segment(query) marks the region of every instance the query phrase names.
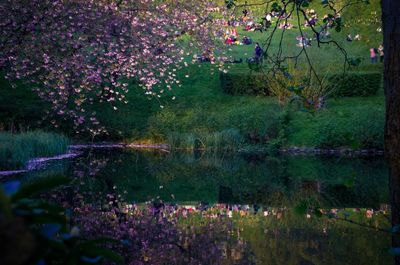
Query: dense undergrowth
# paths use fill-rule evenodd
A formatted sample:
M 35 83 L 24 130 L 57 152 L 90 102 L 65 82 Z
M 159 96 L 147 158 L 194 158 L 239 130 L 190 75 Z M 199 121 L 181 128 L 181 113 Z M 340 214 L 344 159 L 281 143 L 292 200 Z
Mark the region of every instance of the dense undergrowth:
M 215 74 L 206 79 L 197 73 L 197 66 L 186 69 L 191 77 L 184 79 L 183 87 L 175 89 L 171 95 L 159 101 L 147 99 L 141 90 L 133 88 L 128 96 L 129 104 L 120 106 L 117 112 L 108 106 L 96 106 L 101 121 L 108 129 L 110 135 L 103 137 L 98 137 L 97 140 L 134 142 L 170 143 L 173 147 L 187 149 L 200 148 L 211 149 L 216 151 L 227 150 L 236 150 L 244 146 L 253 145 L 266 145 L 275 147 L 286 146 L 332 147 L 371 148 L 383 148 L 384 102 L 383 92 L 380 87 L 377 96 L 342 98 L 332 98 L 328 100 L 325 108 L 315 113 L 300 111 L 291 105 L 285 106 L 280 106 L 275 98 L 259 96 L 234 96 L 223 93 L 219 85 L 219 76 Z M 20 109 L 15 122 L 8 120 L 8 124 L 23 124 L 28 128 L 34 128 L 39 126 L 31 121 L 40 120 L 43 112 L 43 108 L 34 108 Z M 7 97 L 12 97 L 13 93 L 21 93 L 16 90 L 4 89 L 2 95 L 8 92 Z M 209 65 L 201 65 L 201 71 L 209 71 Z M 13 105 L 4 100 L 3 109 Z M 65 127 L 63 132 L 70 133 L 71 137 L 77 137 Z M 4 116 L 2 116 L 3 127 L 7 127 Z M 26 113 L 28 118 L 21 123 L 21 119 Z M 171 96 L 175 96 L 176 100 L 171 100 Z M 80 136 L 79 141 L 86 140 Z M 88 135 L 86 141 L 91 140 Z

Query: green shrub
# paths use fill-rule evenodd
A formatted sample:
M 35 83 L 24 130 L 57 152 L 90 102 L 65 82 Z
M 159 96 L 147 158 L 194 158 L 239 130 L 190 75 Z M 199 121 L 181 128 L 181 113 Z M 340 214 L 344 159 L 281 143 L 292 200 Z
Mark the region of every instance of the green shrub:
M 28 160 L 38 157 L 46 157 L 61 154 L 66 152 L 70 141 L 66 137 L 57 134 L 38 131 L 30 132 L 17 134 L 13 134 L 5 132 L 0 132 L 0 170 L 13 169 L 17 169 L 23 167 Z
M 270 94 L 267 83 L 263 75 L 258 73 L 226 73 L 220 72 L 220 85 L 224 93 L 232 95 L 264 95 L 268 96 Z
M 336 92 L 333 94 L 340 97 L 369 96 L 375 95 L 381 86 L 382 82 L 382 73 L 348 73 L 344 77 L 339 74 L 330 76 L 328 81 L 332 84 L 336 84 Z
M 381 86 L 382 82 L 382 74 L 377 72 L 371 72 L 357 73 L 351 72 L 344 76 L 341 74 L 333 74 L 327 77 L 328 86 L 327 90 L 330 90 L 329 87 L 334 85 L 336 90 L 334 93 L 335 96 L 342 97 L 367 96 L 375 95 Z M 222 91 L 227 94 L 234 95 L 261 95 L 268 96 L 272 95 L 266 80 L 262 73 L 244 73 L 220 73 L 220 83 Z
M 369 109 L 363 115 L 358 118 L 356 122 L 354 122 L 354 126 L 356 134 L 356 139 L 358 139 L 359 145 L 363 148 L 373 148 L 382 149 L 384 145 L 384 133 L 385 119 L 384 115 L 385 115 L 383 111 L 377 111 L 373 109 Z
M 352 145 L 353 148 L 356 145 L 354 141 L 353 134 L 350 129 L 344 126 L 334 119 L 330 119 L 320 124 L 315 135 L 314 142 L 314 146 L 322 148 L 333 148 Z
M 371 109 L 362 111 L 354 110 L 360 115 L 355 115 L 347 118 L 345 121 L 343 120 L 333 118 L 320 122 L 314 136 L 314 146 L 324 148 L 351 147 L 357 149 L 368 149 L 372 148 L 383 149 L 384 130 L 384 113 L 381 111 Z

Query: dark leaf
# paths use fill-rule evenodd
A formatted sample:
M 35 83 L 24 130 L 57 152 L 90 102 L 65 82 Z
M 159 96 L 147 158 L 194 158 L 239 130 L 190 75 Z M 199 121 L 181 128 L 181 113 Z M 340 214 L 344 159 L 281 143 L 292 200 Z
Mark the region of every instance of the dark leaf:
M 400 254 L 400 248 L 390 248 L 389 250 L 389 254 L 396 256 L 399 256 Z
M 83 256 L 82 255 L 81 260 L 86 263 L 95 264 L 101 261 L 102 257 L 103 256 L 97 256 L 92 258 L 92 257 Z
M 114 251 L 111 250 L 106 248 L 100 247 L 96 246 L 98 247 L 94 247 L 82 249 L 81 248 L 83 255 L 94 256 L 101 256 L 105 259 L 113 262 L 121 264 L 125 262 L 124 261 L 123 257 Z
M 25 185 L 22 186 L 11 198 L 14 202 L 20 199 L 25 198 L 29 198 L 39 194 L 43 192 L 48 191 L 66 184 L 70 183 L 71 179 L 68 178 L 63 176 L 58 176 L 56 177 L 50 177 L 42 178 L 29 184 Z
M 309 1 L 303 1 L 302 3 L 302 7 L 309 7 Z
M 44 236 L 49 239 L 54 237 L 60 230 L 62 226 L 59 224 L 46 224 L 42 227 L 41 234 Z
M 21 184 L 20 181 L 10 181 L 8 182 L 7 182 L 2 185 L 3 187 L 4 192 L 7 196 L 11 196 L 16 193 L 19 189 Z
M 300 203 L 295 206 L 294 210 L 296 214 L 303 215 L 307 213 L 308 206 L 306 201 L 301 201 Z

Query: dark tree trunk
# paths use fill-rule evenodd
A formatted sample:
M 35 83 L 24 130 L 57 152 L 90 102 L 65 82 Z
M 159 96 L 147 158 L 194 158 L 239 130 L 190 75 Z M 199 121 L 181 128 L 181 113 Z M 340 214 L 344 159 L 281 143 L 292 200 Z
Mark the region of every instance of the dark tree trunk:
M 391 205 L 392 211 L 392 226 L 400 225 L 400 0 L 381 0 L 385 58 L 384 61 L 384 87 L 386 99 L 386 115 L 385 138 L 385 150 L 387 159 L 389 164 Z M 400 248 L 400 234 L 392 237 L 392 243 L 393 247 Z M 396 256 L 396 265 L 400 265 L 400 256 Z

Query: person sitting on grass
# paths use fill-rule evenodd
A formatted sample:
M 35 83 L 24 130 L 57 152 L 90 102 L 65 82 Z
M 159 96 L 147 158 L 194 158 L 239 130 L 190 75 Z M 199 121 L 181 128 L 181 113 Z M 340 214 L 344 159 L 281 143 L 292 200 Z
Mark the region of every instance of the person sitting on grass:
M 243 61 L 243 59 L 242 58 L 238 59 L 232 58 L 234 59 L 229 60 L 225 60 L 224 63 L 230 63 L 235 64 L 244 62 Z
M 298 42 L 299 43 L 295 46 L 302 47 L 306 47 L 311 46 L 311 40 L 309 39 L 305 36 L 299 36 L 295 38 Z
M 248 31 L 252 30 L 252 29 L 254 26 L 254 22 L 253 21 L 249 21 L 246 23 L 245 30 Z
M 238 41 L 236 37 L 233 35 L 229 36 L 228 36 L 225 41 L 226 44 L 229 45 L 237 44 L 236 42 Z
M 292 29 L 294 27 L 291 23 L 283 22 L 285 23 L 280 23 L 278 27 L 280 29 Z
M 207 62 L 211 62 L 211 61 L 210 57 L 205 54 L 202 55 L 197 57 L 198 62 L 203 63 Z
M 252 44 L 252 42 L 251 38 L 250 38 L 246 36 L 244 36 L 242 40 L 242 42 L 244 45 L 248 45 Z
M 263 26 L 261 24 L 258 24 L 254 25 L 254 31 L 261 31 L 259 32 L 263 33 Z

